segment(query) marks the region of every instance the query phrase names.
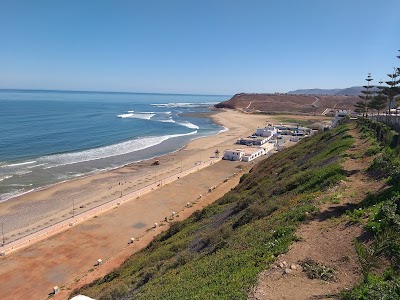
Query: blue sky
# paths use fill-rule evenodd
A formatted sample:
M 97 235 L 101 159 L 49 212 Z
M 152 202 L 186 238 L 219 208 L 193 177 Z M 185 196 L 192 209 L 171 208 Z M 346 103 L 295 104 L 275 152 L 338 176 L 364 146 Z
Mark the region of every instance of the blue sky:
M 246 1 L 234 0 L 179 0 L 114 1 L 94 0 L 0 0 L 0 88 L 17 88 L 182 93 L 229 94 L 241 92 L 284 92 L 300 88 L 341 88 L 363 84 L 367 73 L 371 72 L 375 80 L 384 79 L 394 66 L 400 66 L 400 60 L 396 58 L 400 44 L 400 1 L 396 0 L 273 0 Z

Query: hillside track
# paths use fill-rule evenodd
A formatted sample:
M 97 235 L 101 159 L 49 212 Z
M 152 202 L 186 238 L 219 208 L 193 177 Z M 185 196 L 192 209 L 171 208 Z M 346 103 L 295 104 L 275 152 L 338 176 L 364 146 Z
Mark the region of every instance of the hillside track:
M 345 212 L 364 199 L 371 190 L 379 190 L 383 188 L 383 184 L 370 178 L 364 171 L 372 159 L 371 157 L 357 157 L 358 153 L 364 153 L 370 144 L 361 140 L 358 132 L 353 126 L 349 132 L 355 139 L 354 145 L 347 151 L 349 155 L 342 164 L 348 175 L 346 180 L 341 182 L 336 186 L 327 191 L 320 200 L 321 204 L 319 213 L 307 224 L 301 225 L 295 234 L 300 240 L 293 244 L 288 252 L 279 256 L 276 264 L 259 274 L 259 280 L 248 296 L 248 300 L 264 300 L 287 299 L 294 300 L 317 299 L 338 299 L 338 294 L 341 290 L 353 287 L 360 279 L 360 272 L 357 257 L 354 249 L 353 240 L 362 234 L 362 225 L 349 223 L 345 216 Z M 304 260 L 309 258 L 335 270 L 336 280 L 329 282 L 316 279 L 309 279 L 301 269 L 299 262 Z M 294 264 L 294 270 L 287 270 L 282 265 L 289 268 Z

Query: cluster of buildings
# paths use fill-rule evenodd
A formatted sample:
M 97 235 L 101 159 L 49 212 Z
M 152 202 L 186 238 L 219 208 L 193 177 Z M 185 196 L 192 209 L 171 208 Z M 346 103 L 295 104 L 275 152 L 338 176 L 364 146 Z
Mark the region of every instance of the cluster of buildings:
M 288 125 L 283 125 L 275 126 L 268 124 L 269 125 L 263 128 L 258 128 L 254 134 L 245 138 L 239 138 L 236 143 L 240 145 L 245 145 L 245 148 L 229 149 L 225 150 L 223 158 L 224 160 L 241 161 L 247 162 L 255 159 L 260 156 L 264 155 L 273 150 L 278 150 L 278 140 L 282 138 L 283 135 L 289 135 L 295 139 L 294 141 L 298 141 L 298 138 L 308 136 L 313 134 L 313 131 L 308 128 Z

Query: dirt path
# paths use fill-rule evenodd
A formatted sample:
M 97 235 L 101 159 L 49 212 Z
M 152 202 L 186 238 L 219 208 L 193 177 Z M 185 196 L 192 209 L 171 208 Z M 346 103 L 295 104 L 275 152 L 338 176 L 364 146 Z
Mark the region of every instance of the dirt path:
M 287 253 L 279 256 L 277 263 L 269 269 L 260 273 L 258 282 L 249 295 L 248 300 L 262 300 L 285 299 L 295 300 L 316 299 L 338 299 L 337 295 L 341 290 L 352 287 L 355 283 L 359 281 L 360 275 L 357 258 L 354 249 L 353 240 L 362 233 L 362 226 L 349 224 L 343 215 L 348 208 L 365 198 L 367 191 L 381 189 L 382 185 L 368 177 L 364 171 L 372 158 L 363 158 L 353 159 L 348 157 L 343 165 L 348 174 L 347 180 L 343 181 L 320 199 L 323 203 L 320 207 L 320 213 L 310 222 L 301 226 L 296 233 L 300 241 L 293 244 Z M 335 270 L 336 280 L 328 282 L 316 279 L 309 279 L 301 269 L 299 261 L 309 258 Z M 349 133 L 356 138 L 355 145 L 346 153 L 355 155 L 359 155 L 364 153 L 368 145 L 361 140 L 357 131 L 353 128 Z

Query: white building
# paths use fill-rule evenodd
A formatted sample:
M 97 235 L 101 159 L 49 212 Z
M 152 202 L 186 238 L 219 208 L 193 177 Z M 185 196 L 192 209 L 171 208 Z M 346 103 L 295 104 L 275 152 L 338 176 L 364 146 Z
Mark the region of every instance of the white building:
M 273 126 L 267 126 L 264 128 L 257 128 L 256 133 L 257 136 L 267 137 L 271 138 L 276 134 L 278 133 L 277 128 Z
M 230 150 L 224 150 L 224 154 L 223 159 L 225 160 L 238 161 L 242 160 L 244 153 L 243 149 L 238 149 L 232 150 L 228 149 Z
M 238 144 L 251 146 L 256 145 L 262 145 L 266 143 L 267 143 L 270 138 L 265 137 L 261 137 L 255 136 L 257 137 L 252 137 L 242 138 L 238 139 L 236 143 Z
M 264 149 L 265 153 L 265 154 L 269 152 L 270 151 L 274 150 L 276 146 L 277 142 L 276 141 L 272 143 L 271 142 L 267 143 L 262 146 L 260 146 Z
M 261 147 L 257 148 L 254 148 L 250 147 L 243 150 L 244 154 L 242 158 L 242 161 L 248 162 L 253 160 L 260 156 L 265 155 L 266 153 L 265 149 Z
M 346 110 L 339 110 L 337 111 L 336 112 L 336 113 L 332 123 L 332 127 L 336 127 L 337 123 L 342 119 L 349 115 L 349 112 Z

